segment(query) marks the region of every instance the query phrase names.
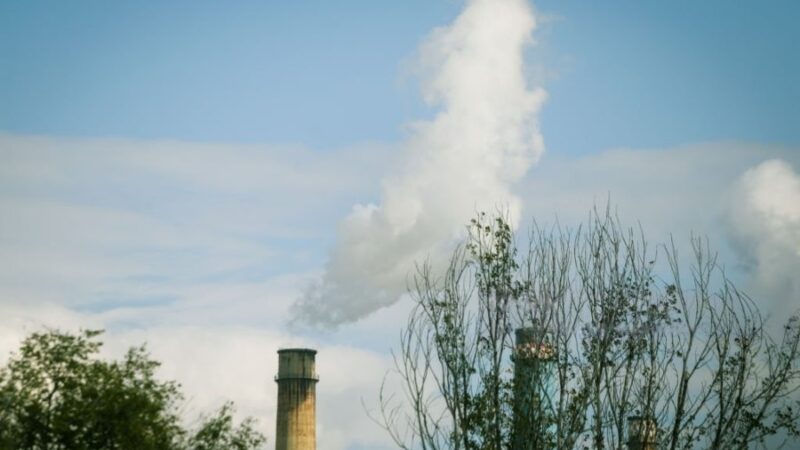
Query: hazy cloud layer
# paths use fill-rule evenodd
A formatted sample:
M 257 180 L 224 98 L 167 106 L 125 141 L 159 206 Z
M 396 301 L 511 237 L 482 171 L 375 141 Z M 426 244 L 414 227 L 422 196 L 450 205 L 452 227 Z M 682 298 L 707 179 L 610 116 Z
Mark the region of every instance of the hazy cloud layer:
M 337 240 L 321 281 L 313 285 L 294 307 L 296 318 L 311 323 L 334 325 L 355 320 L 396 301 L 404 291 L 415 264 L 426 259 L 439 263 L 446 255 L 454 238 L 460 236 L 468 219 L 477 210 L 492 210 L 499 206 L 506 207 L 513 218 L 519 217 L 521 202 L 510 189 L 539 158 L 543 150 L 537 116 L 545 97 L 544 90 L 530 88 L 525 80 L 523 51 L 530 42 L 535 22 L 531 9 L 524 0 L 472 0 L 452 25 L 435 30 L 420 48 L 419 57 L 423 96 L 428 103 L 442 108 L 433 120 L 413 124 L 410 137 L 403 151 L 404 160 L 398 173 L 384 179 L 380 204 L 357 205 L 339 227 Z
M 215 295 L 233 302 L 240 297 L 257 302 L 265 297 L 264 283 L 282 275 L 296 279 L 317 270 L 321 244 L 330 232 L 328 224 L 351 202 L 373 195 L 388 152 L 380 145 L 326 152 L 270 146 L 215 145 L 162 141 L 42 138 L 0 135 L 0 286 L 0 297 L 7 302 L 54 302 L 97 311 L 126 305 L 131 308 L 193 301 L 197 303 Z
M 188 397 L 186 418 L 209 412 L 227 399 L 235 401 L 240 414 L 260 418 L 260 428 L 274 443 L 276 350 L 282 346 L 307 345 L 320 349 L 319 366 L 325 400 L 319 404 L 320 450 L 341 450 L 357 444 L 370 448 L 387 448 L 388 438 L 364 414 L 361 398 L 372 404 L 389 361 L 385 354 L 353 345 L 354 337 L 343 335 L 321 341 L 318 337 L 289 334 L 284 329 L 288 306 L 318 269 L 322 244 L 332 233 L 329 226 L 343 209 L 377 191 L 379 175 L 390 159 L 383 145 L 319 152 L 301 148 L 123 140 L 46 138 L 0 135 L 0 280 L 0 365 L 26 334 L 47 327 L 73 331 L 83 328 L 106 328 L 106 355 L 119 357 L 128 346 L 147 343 L 155 358 L 164 363 L 158 375 L 181 382 Z M 353 336 L 364 333 L 354 326 Z

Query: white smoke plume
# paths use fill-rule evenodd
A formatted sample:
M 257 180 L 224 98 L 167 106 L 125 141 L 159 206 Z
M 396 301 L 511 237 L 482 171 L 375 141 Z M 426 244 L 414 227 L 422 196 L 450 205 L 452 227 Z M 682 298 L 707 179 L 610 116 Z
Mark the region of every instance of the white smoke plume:
M 787 162 L 774 158 L 745 171 L 735 189 L 730 213 L 734 242 L 745 258 L 756 292 L 766 296 L 769 304 L 765 305 L 770 314 L 781 322 L 789 315 L 800 311 L 800 214 L 800 177 Z
M 538 113 L 547 94 L 540 88 L 529 88 L 525 78 L 524 50 L 531 42 L 535 23 L 533 11 L 525 0 L 470 0 L 463 11 L 451 25 L 434 30 L 419 50 L 422 93 L 427 103 L 440 108 L 438 114 L 430 121 L 413 124 L 411 134 L 403 149 L 403 167 L 393 176 L 384 180 L 380 205 L 356 205 L 350 215 L 342 222 L 322 279 L 294 304 L 294 318 L 309 323 L 331 326 L 363 317 L 380 308 L 394 303 L 406 290 L 408 278 L 416 264 L 427 259 L 435 263 L 448 256 L 453 240 L 462 233 L 470 217 L 478 210 L 492 211 L 499 206 L 507 210 L 512 220 L 520 216 L 520 200 L 511 193 L 511 187 L 539 158 L 544 148 L 538 125 Z

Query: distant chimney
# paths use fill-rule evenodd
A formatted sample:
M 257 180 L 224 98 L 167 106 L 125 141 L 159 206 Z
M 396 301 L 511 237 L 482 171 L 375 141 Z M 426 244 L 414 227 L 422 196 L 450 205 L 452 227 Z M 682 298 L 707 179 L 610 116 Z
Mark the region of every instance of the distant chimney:
M 628 418 L 628 450 L 655 450 L 657 442 L 657 423 L 652 417 L 640 416 L 633 416 Z
M 551 431 L 548 426 L 547 405 L 551 398 L 551 382 L 553 367 L 555 360 L 555 349 L 549 342 L 549 337 L 545 327 L 539 326 L 519 328 L 515 333 L 515 343 L 513 356 L 514 368 L 513 395 L 514 395 L 513 412 L 512 450 L 532 450 L 549 447 L 549 435 Z
M 315 388 L 318 378 L 315 372 L 315 360 L 316 350 L 295 348 L 278 350 L 279 363 L 277 375 L 275 379 L 278 385 L 278 397 L 275 450 L 316 450 L 316 401 Z

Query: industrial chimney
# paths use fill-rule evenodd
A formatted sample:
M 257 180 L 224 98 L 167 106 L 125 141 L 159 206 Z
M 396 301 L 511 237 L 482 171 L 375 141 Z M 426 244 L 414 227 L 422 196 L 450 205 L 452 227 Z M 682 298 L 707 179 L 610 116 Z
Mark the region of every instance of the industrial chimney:
M 315 372 L 315 360 L 316 350 L 299 348 L 278 350 L 279 363 L 278 368 L 278 373 L 275 379 L 278 385 L 278 396 L 275 450 L 316 450 L 316 401 L 315 388 L 318 378 Z
M 514 397 L 513 412 L 512 450 L 532 450 L 549 447 L 548 439 L 549 435 L 547 414 L 548 404 L 551 400 L 551 380 L 556 354 L 545 328 L 536 323 L 537 326 L 516 329 L 515 335 L 516 340 L 513 356 L 514 369 L 513 392 Z
M 628 450 L 655 450 L 657 447 L 657 433 L 658 429 L 656 421 L 652 417 L 646 416 L 633 416 L 628 418 Z

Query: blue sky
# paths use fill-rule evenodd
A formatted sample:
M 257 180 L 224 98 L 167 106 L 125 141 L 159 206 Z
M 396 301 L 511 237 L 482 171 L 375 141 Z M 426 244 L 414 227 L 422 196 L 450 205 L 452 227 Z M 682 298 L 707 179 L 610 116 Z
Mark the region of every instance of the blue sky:
M 461 2 L 443 0 L 398 2 L 345 1 L 275 2 L 271 1 L 215 2 L 64 2 L 54 1 L 2 2 L 0 12 L 0 131 L 23 134 L 90 137 L 165 138 L 193 141 L 299 143 L 324 150 L 366 141 L 396 141 L 405 134 L 404 124 L 430 113 L 417 93 L 405 63 L 431 28 L 448 23 L 460 10 Z M 800 58 L 797 53 L 800 31 L 794 23 L 800 12 L 796 2 L 656 2 L 622 1 L 599 5 L 578 1 L 541 1 L 536 6 L 543 17 L 537 38 L 540 44 L 532 53 L 542 65 L 549 99 L 540 121 L 550 151 L 577 154 L 617 147 L 661 147 L 706 140 L 735 139 L 796 144 L 800 139 L 800 86 Z
M 320 450 L 392 449 L 385 433 L 366 417 L 359 399 L 373 405 L 410 302 L 402 296 L 414 264 L 424 258 L 441 267 L 472 214 L 502 206 L 521 230 L 531 218 L 576 225 L 591 207 L 610 198 L 627 224 L 640 224 L 653 243 L 674 236 L 684 252 L 691 232 L 708 237 L 735 278 L 771 317 L 783 318 L 800 308 L 800 70 L 798 7 L 794 2 L 700 2 L 520 0 L 277 1 L 0 1 L 0 362 L 28 332 L 44 326 L 106 328 L 109 355 L 146 340 L 165 376 L 181 381 L 190 397 L 187 411 L 209 411 L 228 398 L 259 419 L 269 437 L 274 423 L 276 348 L 301 345 L 319 348 L 320 395 L 319 422 Z

